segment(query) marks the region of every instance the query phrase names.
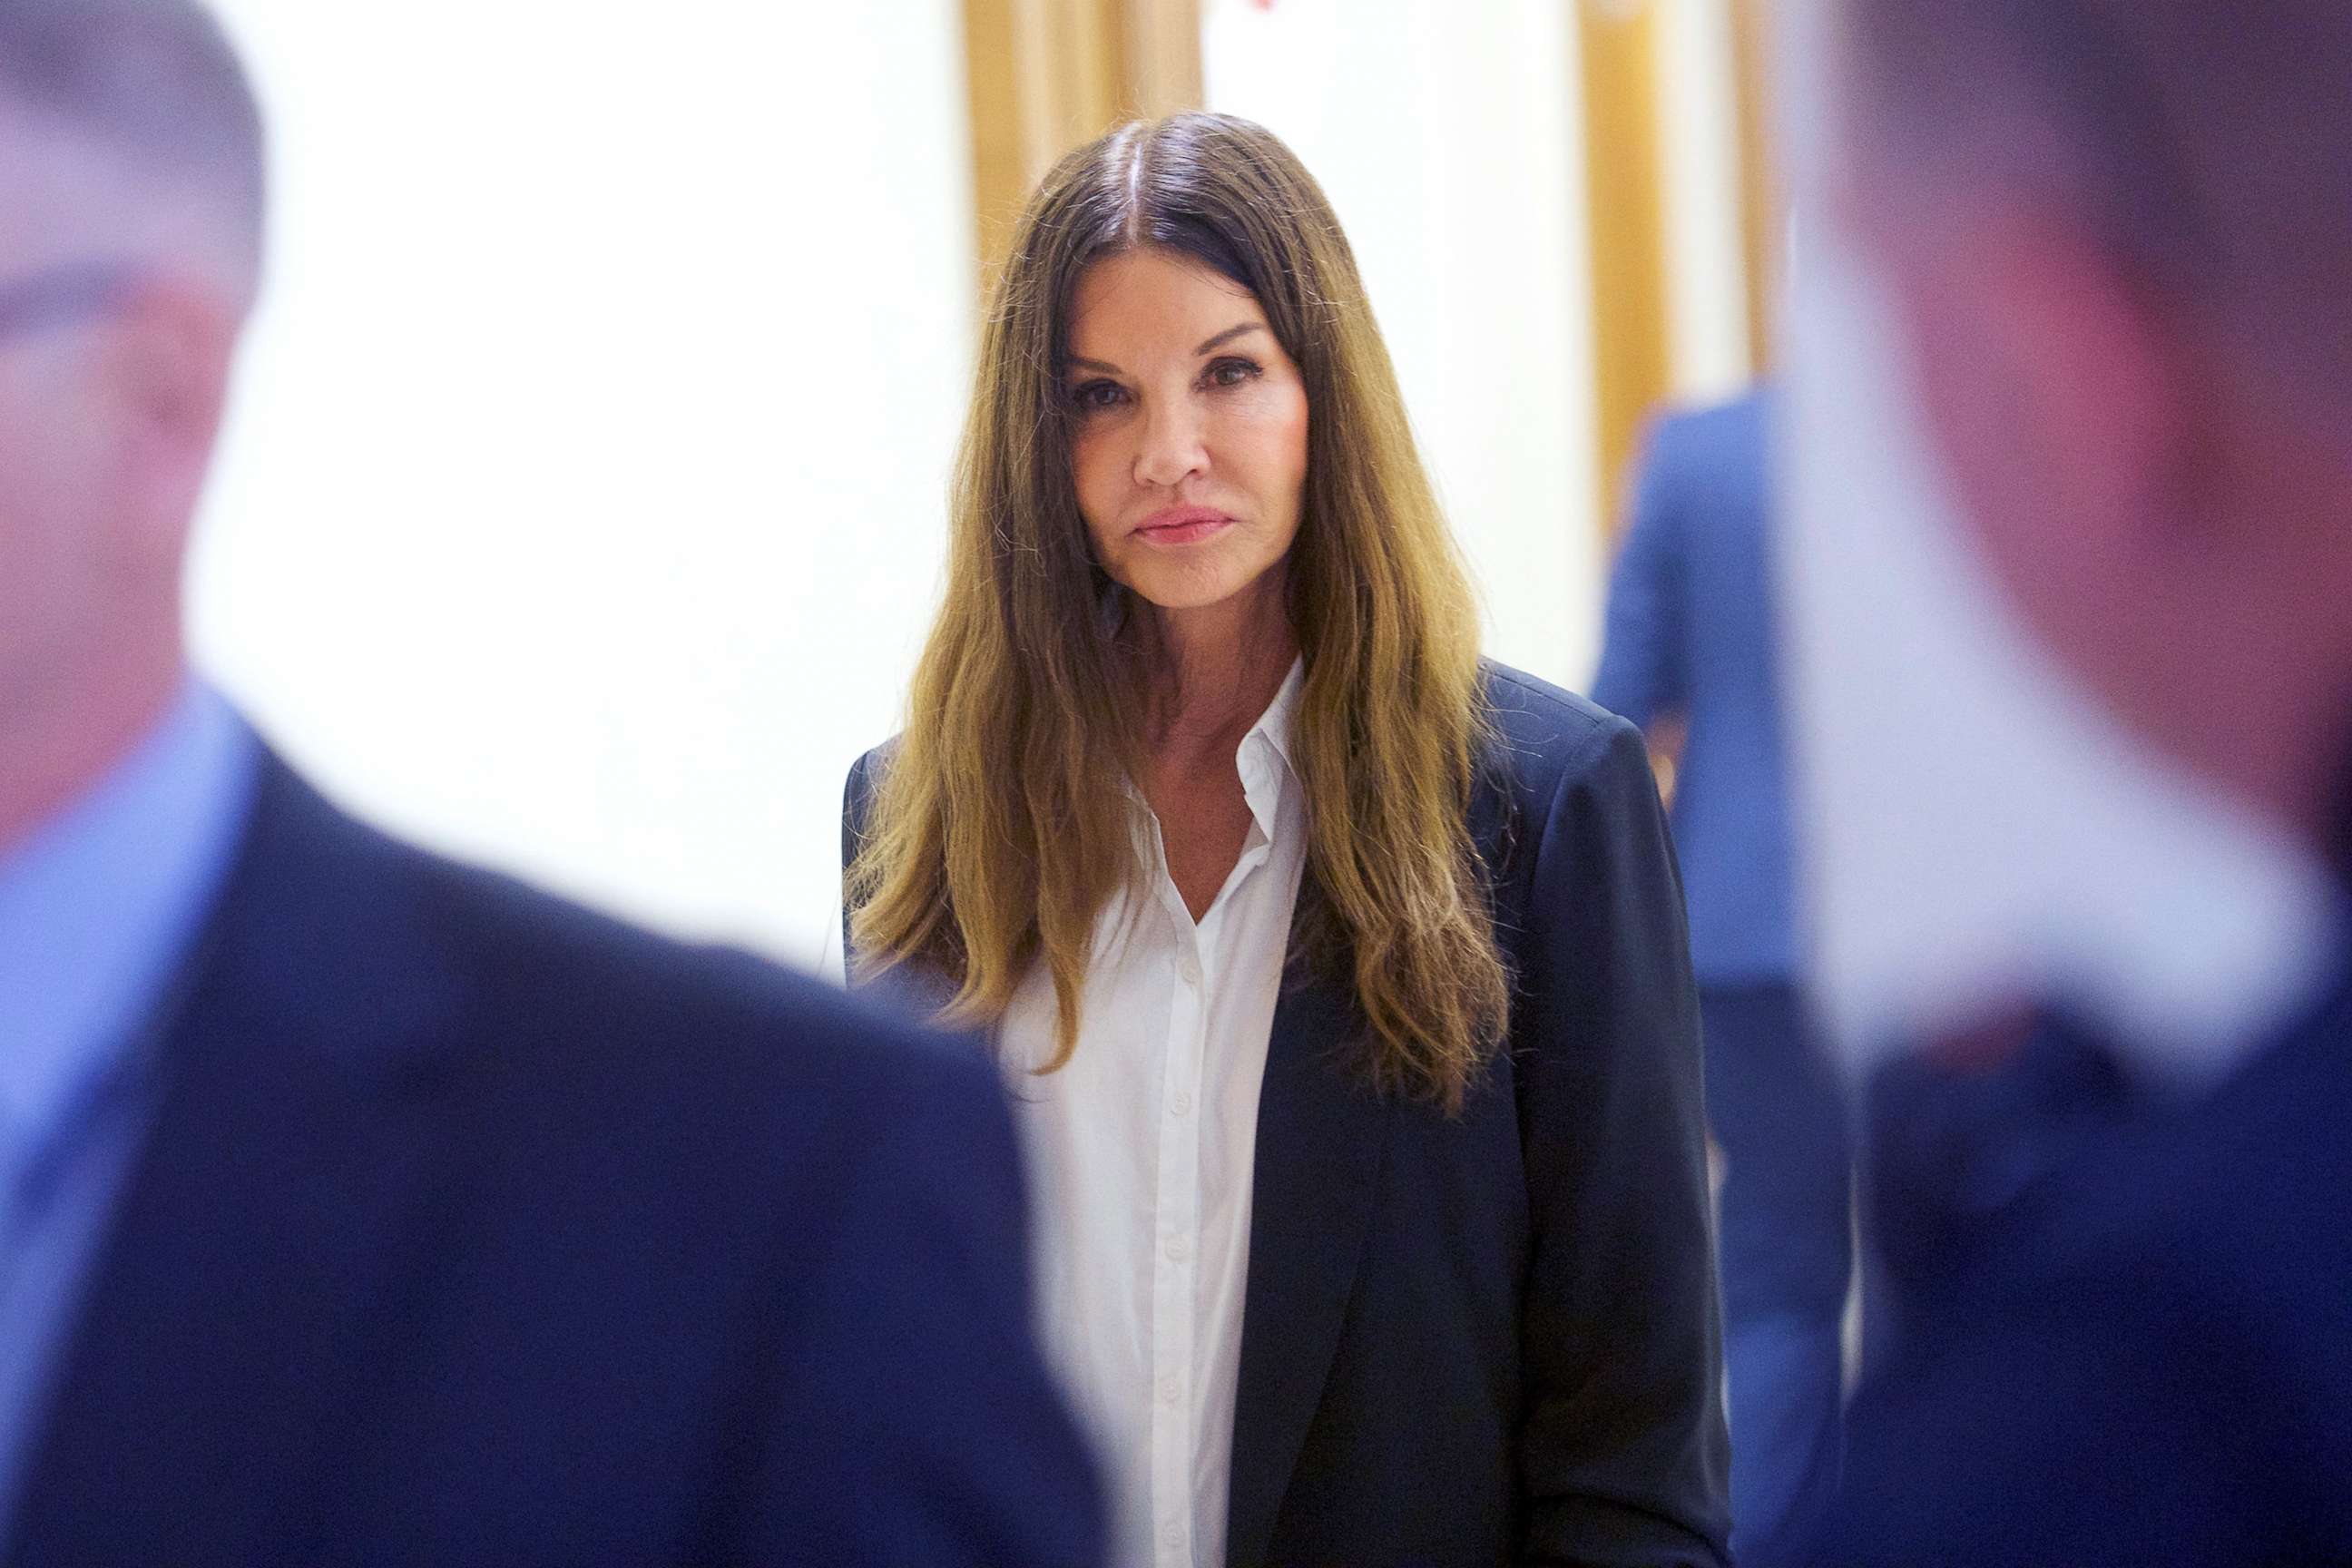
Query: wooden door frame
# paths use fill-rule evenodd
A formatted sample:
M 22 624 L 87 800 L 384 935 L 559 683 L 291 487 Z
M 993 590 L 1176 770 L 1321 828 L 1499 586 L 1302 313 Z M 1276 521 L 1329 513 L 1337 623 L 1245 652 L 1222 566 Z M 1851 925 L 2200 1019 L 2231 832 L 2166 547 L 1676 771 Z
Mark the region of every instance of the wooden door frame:
M 1201 0 L 962 0 L 971 137 L 975 237 L 983 280 L 993 277 L 1027 198 L 1058 157 L 1129 119 L 1156 117 L 1202 106 Z

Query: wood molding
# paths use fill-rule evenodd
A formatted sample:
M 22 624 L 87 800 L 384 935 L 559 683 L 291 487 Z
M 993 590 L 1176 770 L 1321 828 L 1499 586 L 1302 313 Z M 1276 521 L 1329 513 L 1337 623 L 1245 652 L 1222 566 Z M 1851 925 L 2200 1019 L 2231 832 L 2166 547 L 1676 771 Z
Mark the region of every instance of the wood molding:
M 1124 111 L 1143 118 L 1155 118 L 1203 106 L 1204 95 L 1200 0 L 1121 0 L 1124 43 L 1123 79 L 1127 93 Z
M 1059 156 L 1129 118 L 1154 117 L 1201 106 L 1202 92 L 1200 0 L 963 0 L 968 97 L 971 127 L 976 234 L 983 279 L 994 274 L 1028 195 Z
M 1740 195 L 1751 370 L 1761 378 L 1772 364 L 1786 257 L 1786 200 L 1780 178 L 1776 133 L 1778 101 L 1774 89 L 1776 56 L 1770 0 L 1729 0 L 1732 11 L 1739 153 Z
M 1658 19 L 1655 0 L 1577 0 L 1591 268 L 1601 519 L 1612 538 L 1622 521 L 1623 493 L 1643 423 L 1672 386 L 1663 184 L 1665 173 L 1659 121 Z

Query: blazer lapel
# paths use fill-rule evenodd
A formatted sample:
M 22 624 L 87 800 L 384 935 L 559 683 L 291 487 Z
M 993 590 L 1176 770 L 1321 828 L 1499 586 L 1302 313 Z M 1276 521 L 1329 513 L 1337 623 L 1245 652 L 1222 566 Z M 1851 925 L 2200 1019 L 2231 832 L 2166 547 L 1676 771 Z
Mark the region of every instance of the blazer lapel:
M 438 1153 L 435 1054 L 416 1046 L 435 1035 L 448 987 L 399 913 L 412 879 L 396 872 L 394 847 L 342 818 L 273 763 L 247 846 L 175 1019 L 163 1026 L 155 1117 L 89 1286 L 16 1514 L 13 1563 L 273 1562 L 304 1556 L 331 1500 L 311 1484 L 355 1415 L 347 1403 L 368 1347 L 394 1328 L 430 1247 L 418 1220 L 434 1188 L 457 1174 Z
M 1237 1568 L 1255 1568 L 1264 1561 L 1282 1501 L 1332 1363 L 1372 1210 L 1389 1116 L 1389 1106 L 1355 1077 L 1344 1047 L 1361 1027 L 1349 988 L 1302 978 L 1295 967 L 1276 1011 L 1258 1115 L 1249 1264 L 1245 1292 L 1230 1490 L 1228 1562 Z

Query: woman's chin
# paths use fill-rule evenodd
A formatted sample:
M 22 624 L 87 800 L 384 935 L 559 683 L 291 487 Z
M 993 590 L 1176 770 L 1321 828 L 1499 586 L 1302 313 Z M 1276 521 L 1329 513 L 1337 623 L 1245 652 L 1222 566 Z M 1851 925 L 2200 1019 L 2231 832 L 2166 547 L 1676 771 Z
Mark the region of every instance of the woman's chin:
M 1180 614 L 1213 608 L 1231 601 L 1235 596 L 1229 589 L 1215 587 L 1190 590 L 1175 585 L 1167 585 L 1160 591 L 1139 590 L 1138 597 L 1153 609 L 1165 614 Z
M 1202 562 L 1195 563 L 1151 563 L 1146 569 L 1122 574 L 1123 585 L 1142 603 L 1167 614 L 1213 609 L 1247 596 L 1267 574 L 1265 571 L 1253 572 L 1234 562 Z

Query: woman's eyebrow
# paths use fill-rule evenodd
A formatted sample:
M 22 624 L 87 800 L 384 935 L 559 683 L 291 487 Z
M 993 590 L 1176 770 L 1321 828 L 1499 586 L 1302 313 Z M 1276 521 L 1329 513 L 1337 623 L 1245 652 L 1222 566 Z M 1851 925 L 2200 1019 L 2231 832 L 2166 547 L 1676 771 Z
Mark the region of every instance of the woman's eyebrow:
M 1262 322 L 1245 321 L 1228 328 L 1202 342 L 1194 351 L 1196 357 L 1203 356 L 1244 336 L 1266 330 Z M 1118 375 L 1125 374 L 1115 364 L 1072 355 L 1065 361 L 1066 368 L 1104 374 Z
M 1198 346 L 1195 351 L 1196 357 L 1205 355 L 1242 336 L 1265 330 L 1262 322 L 1247 321 L 1234 325 L 1213 336 Z

